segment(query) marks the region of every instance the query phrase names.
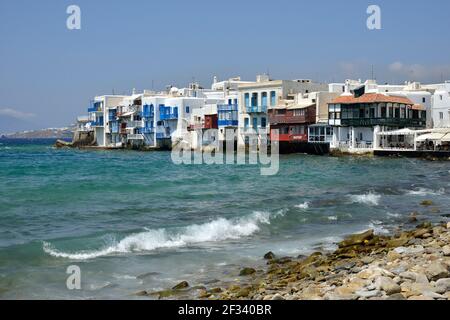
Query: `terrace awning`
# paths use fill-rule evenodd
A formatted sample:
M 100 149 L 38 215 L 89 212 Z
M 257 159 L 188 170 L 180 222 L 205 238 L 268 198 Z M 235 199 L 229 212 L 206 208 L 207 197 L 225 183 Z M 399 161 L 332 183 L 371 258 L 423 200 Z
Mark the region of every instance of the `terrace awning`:
M 445 135 L 441 140 L 443 142 L 450 142 L 450 133 L 449 133 Z
M 442 139 L 445 135 L 446 134 L 438 133 L 428 133 L 430 134 L 426 134 L 419 136 L 416 140 L 416 141 L 421 142 L 421 141 L 432 140 L 436 141 L 437 140 L 442 140 Z
M 387 136 L 400 135 L 414 135 L 415 133 L 415 131 L 405 128 L 405 129 L 390 131 L 380 132 L 379 135 Z

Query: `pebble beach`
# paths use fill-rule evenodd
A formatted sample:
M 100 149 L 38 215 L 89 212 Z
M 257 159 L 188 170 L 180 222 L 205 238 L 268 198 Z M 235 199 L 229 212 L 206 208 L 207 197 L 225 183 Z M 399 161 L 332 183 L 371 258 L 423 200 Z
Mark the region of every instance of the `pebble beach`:
M 378 236 L 371 230 L 361 234 L 351 235 L 339 244 L 339 249 L 328 256 L 318 252 L 304 258 L 277 258 L 270 252 L 265 257 L 268 261 L 268 270 L 259 275 L 255 269 L 244 269 L 243 273 L 255 274 L 247 287 L 232 286 L 215 296 L 206 290 L 200 297 L 216 297 L 220 299 L 290 300 L 446 300 L 450 299 L 450 222 L 433 226 L 429 223 L 423 223 L 414 230 L 401 232 L 393 236 Z

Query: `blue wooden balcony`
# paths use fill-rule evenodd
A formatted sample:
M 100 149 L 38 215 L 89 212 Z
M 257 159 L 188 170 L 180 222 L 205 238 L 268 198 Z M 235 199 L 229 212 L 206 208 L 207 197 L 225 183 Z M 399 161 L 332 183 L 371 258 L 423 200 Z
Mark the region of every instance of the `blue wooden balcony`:
M 100 127 L 104 125 L 104 123 L 102 119 L 98 119 L 100 120 L 92 121 L 91 122 L 91 126 L 94 127 Z
M 246 108 L 246 112 L 250 114 L 251 113 L 267 113 L 267 106 L 247 106 Z
M 220 120 L 219 118 L 218 122 L 218 126 L 221 127 L 234 127 L 238 126 L 238 120 Z
M 219 113 L 236 112 L 238 111 L 238 106 L 237 104 L 234 104 L 230 105 L 217 105 L 218 114 Z
M 153 134 L 155 132 L 155 128 L 153 127 L 143 127 L 138 129 L 138 133 L 143 134 Z
M 89 113 L 96 112 L 102 112 L 101 103 L 99 102 L 91 102 L 91 104 L 89 108 L 88 106 L 88 111 Z
M 156 139 L 166 139 L 170 138 L 170 135 L 165 134 L 167 133 L 157 132 L 156 135 Z

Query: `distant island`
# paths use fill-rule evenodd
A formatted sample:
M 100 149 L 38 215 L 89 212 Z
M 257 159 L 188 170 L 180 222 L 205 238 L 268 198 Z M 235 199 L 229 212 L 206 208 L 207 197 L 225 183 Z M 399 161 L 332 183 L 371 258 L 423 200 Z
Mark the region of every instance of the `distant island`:
M 0 134 L 0 139 L 60 139 L 64 140 L 68 139 L 72 139 L 74 131 L 76 130 L 76 125 L 72 125 L 67 127 L 61 128 L 49 128 L 37 130 L 31 130 L 18 132 L 14 133 L 4 134 Z

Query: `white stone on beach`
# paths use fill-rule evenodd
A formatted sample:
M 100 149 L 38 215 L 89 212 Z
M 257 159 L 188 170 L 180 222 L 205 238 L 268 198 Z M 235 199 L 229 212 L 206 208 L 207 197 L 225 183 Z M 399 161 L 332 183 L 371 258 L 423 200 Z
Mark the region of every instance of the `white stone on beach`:
M 427 276 L 430 281 L 434 281 L 438 280 L 442 278 L 446 278 L 450 276 L 447 266 L 442 263 L 438 262 L 432 262 L 426 269 L 425 271 Z
M 435 286 L 436 290 L 436 293 L 443 294 L 450 290 L 450 278 L 445 278 L 441 279 L 437 280 Z
M 442 248 L 444 256 L 450 256 L 450 245 L 447 245 Z
M 387 295 L 390 295 L 401 292 L 401 287 L 392 279 L 388 277 L 380 277 L 378 278 L 377 278 L 375 283 L 376 283 L 377 288 L 382 290 L 386 292 Z

